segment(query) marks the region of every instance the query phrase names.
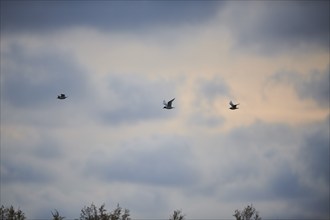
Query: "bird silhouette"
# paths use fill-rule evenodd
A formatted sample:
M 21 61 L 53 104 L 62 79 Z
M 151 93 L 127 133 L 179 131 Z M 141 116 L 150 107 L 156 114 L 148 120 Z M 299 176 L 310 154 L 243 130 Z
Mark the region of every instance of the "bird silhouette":
M 171 109 L 175 107 L 172 106 L 172 102 L 176 99 L 174 98 L 168 102 L 164 101 L 166 100 L 163 101 L 164 107 L 163 108 L 167 109 Z
M 238 103 L 239 104 L 234 104 L 231 100 L 230 102 L 229 105 L 230 103 L 230 108 L 228 109 L 235 110 L 239 108 L 236 106 L 240 104 Z
M 62 95 L 57 96 L 57 98 L 62 100 L 67 98 L 68 97 L 64 94 L 60 94 Z

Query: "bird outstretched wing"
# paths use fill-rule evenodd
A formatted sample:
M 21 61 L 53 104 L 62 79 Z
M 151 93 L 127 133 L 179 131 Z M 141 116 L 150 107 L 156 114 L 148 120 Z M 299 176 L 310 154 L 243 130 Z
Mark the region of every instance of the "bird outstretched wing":
M 176 99 L 174 98 L 168 102 L 168 106 L 171 107 L 172 106 L 172 102 Z

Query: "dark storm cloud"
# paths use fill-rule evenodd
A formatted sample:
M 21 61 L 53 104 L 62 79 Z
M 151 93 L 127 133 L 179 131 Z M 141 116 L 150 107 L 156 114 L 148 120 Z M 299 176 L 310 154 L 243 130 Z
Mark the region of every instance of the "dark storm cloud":
M 330 130 L 329 125 L 329 116 L 324 119 L 316 122 L 300 125 L 297 127 L 284 124 L 275 124 L 258 121 L 248 126 L 236 128 L 224 135 L 220 135 L 216 138 L 210 138 L 215 144 L 211 144 L 206 141 L 203 146 L 214 145 L 222 150 L 214 150 L 209 156 L 208 160 L 212 161 L 214 160 L 218 161 L 216 168 L 211 167 L 212 178 L 207 182 L 211 185 L 194 188 L 193 186 L 194 195 L 199 192 L 203 195 L 213 195 L 220 201 L 232 202 L 261 203 L 282 201 L 280 202 L 293 208 L 288 213 L 276 213 L 276 211 L 268 210 L 268 215 L 273 216 L 279 216 L 285 218 L 326 218 L 330 215 L 329 204 L 329 134 Z
M 236 129 L 231 132 L 228 145 L 232 145 L 239 149 L 249 149 L 256 150 L 256 148 L 260 148 L 264 150 L 269 149 L 267 150 L 272 150 L 275 146 L 287 144 L 288 145 L 292 145 L 295 139 L 295 137 L 290 127 L 284 124 L 279 123 L 269 124 L 261 121 L 257 121 L 250 126 L 246 127 L 241 127 Z M 275 142 L 271 141 L 271 140 L 276 140 Z M 272 137 L 270 141 L 269 137 Z M 272 154 L 268 155 L 271 156 Z
M 191 1 L 189 2 L 159 1 L 99 1 L 8 1 L 1 1 L 1 26 L 4 31 L 26 31 L 49 30 L 56 28 L 79 26 L 91 26 L 97 28 L 108 30 L 118 30 L 143 29 L 150 26 L 156 27 L 160 25 L 176 25 L 184 23 L 192 24 L 202 22 L 214 16 L 217 9 L 218 2 L 207 2 Z
M 212 180 L 209 180 L 212 184 L 202 190 L 203 193 L 210 194 L 218 194 L 219 199 L 229 201 L 240 202 L 245 201 L 247 202 L 274 199 L 275 191 L 280 192 L 284 195 L 284 191 L 289 190 L 284 187 L 293 187 L 297 181 L 297 175 L 292 172 L 283 173 L 283 169 L 290 169 L 293 161 L 288 160 L 290 157 L 283 157 L 283 153 L 294 147 L 299 136 L 292 128 L 284 124 L 273 124 L 257 121 L 251 125 L 237 128 L 234 129 L 228 133 L 222 135 L 218 135 L 217 138 L 210 138 L 214 143 L 205 142 L 205 146 L 211 145 L 220 150 L 209 155 L 209 161 L 216 160 L 218 165 L 216 168 L 212 168 Z M 281 181 L 291 184 L 286 186 L 281 184 Z M 289 167 L 282 165 L 286 163 Z M 303 191 L 299 188 L 299 192 Z M 285 179 L 280 178 L 285 177 Z
M 329 125 L 330 117 L 328 117 L 322 124 L 309 126 L 308 130 L 304 132 L 304 140 L 300 149 L 298 157 L 301 158 L 301 162 L 305 169 L 306 174 L 307 174 L 316 180 L 325 182 L 329 187 L 330 181 L 330 167 L 329 160 L 330 148 Z
M 228 200 L 243 201 L 259 201 L 272 200 L 295 201 L 299 203 L 307 203 L 311 206 L 317 207 L 318 202 L 324 201 L 324 193 L 329 193 L 329 116 L 322 121 L 303 125 L 298 129 L 294 127 L 283 124 L 272 124 L 261 122 L 256 122 L 250 126 L 238 128 L 233 130 L 225 137 L 219 137 L 217 144 L 222 147 L 223 152 L 226 156 L 219 165 L 219 171 L 214 173 L 215 185 L 209 188 L 210 192 L 216 193 L 218 185 L 225 187 L 234 184 L 239 184 L 240 187 L 226 190 L 219 196 Z M 301 210 L 301 214 L 310 212 L 324 216 L 330 213 L 328 209 L 320 213 L 323 208 L 314 208 L 305 206 L 306 212 Z M 314 183 L 313 187 L 305 183 L 310 181 Z M 268 175 L 264 176 L 265 171 Z M 324 186 L 326 191 L 323 190 Z
M 287 199 L 295 199 L 303 197 L 310 196 L 310 190 L 306 187 L 303 186 L 299 181 L 299 175 L 293 171 L 291 165 L 287 162 L 282 161 L 284 162 L 280 164 L 277 164 L 278 168 L 275 173 L 269 180 L 268 184 L 269 188 L 268 189 L 271 193 L 270 197 L 274 198 Z
M 229 27 L 233 32 L 233 37 L 237 39 L 238 47 L 252 49 L 264 53 L 270 54 L 293 47 L 306 46 L 316 46 L 325 50 L 329 50 L 329 1 L 269 1 L 263 2 L 257 1 L 250 4 L 239 2 L 233 3 L 233 13 L 241 13 L 242 16 L 232 18 L 229 22 Z
M 304 209 L 308 213 L 310 217 L 318 217 L 322 218 L 330 216 L 330 203 L 329 199 L 330 191 L 329 187 L 330 183 L 330 161 L 329 157 L 330 153 L 330 136 L 329 138 L 330 126 L 329 121 L 330 117 L 327 117 L 324 121 L 316 124 L 311 124 L 303 128 L 302 135 L 302 142 L 297 155 L 297 163 L 303 168 L 304 176 L 300 176 L 300 179 L 304 180 L 308 179 L 314 185 L 304 187 L 304 191 L 299 193 L 305 197 L 298 200 L 296 205 Z M 284 183 L 282 187 L 286 187 Z
M 38 184 L 43 184 L 51 181 L 52 179 L 51 175 L 45 169 L 45 167 L 40 165 L 35 164 L 31 164 L 31 162 L 24 161 L 18 160 L 14 161 L 12 157 L 10 159 L 3 157 L 1 159 L 1 183 L 10 184 L 18 183 L 23 184 L 31 183 Z
M 160 118 L 166 118 L 173 114 L 171 114 L 163 109 L 163 99 L 167 100 L 173 98 L 176 90 L 177 82 L 173 82 L 156 80 L 150 80 L 146 77 L 142 75 L 132 74 L 121 74 L 123 75 L 115 74 L 108 77 L 108 92 L 112 97 L 112 101 L 109 97 L 110 104 L 107 110 L 102 113 L 102 120 L 110 124 L 118 125 L 123 123 L 138 122 L 151 119 Z
M 192 154 L 185 140 L 177 137 L 168 138 L 160 137 L 160 139 L 155 139 L 147 141 L 135 140 L 136 141 L 121 146 L 118 152 L 110 157 L 98 159 L 92 158 L 90 160 L 86 165 L 86 176 L 93 176 L 109 182 L 119 182 L 140 183 L 150 185 L 178 186 L 185 185 L 192 185 L 197 179 L 197 172 L 190 162 L 192 158 Z
M 35 130 L 33 131 L 28 129 L 32 126 L 27 126 L 29 127 L 22 130 L 18 129 L 11 132 L 4 130 L 1 142 L 1 178 L 4 183 L 12 184 L 15 183 L 30 183 L 41 184 L 46 183 L 54 179 L 54 173 L 52 169 L 56 166 L 57 161 L 63 159 L 63 148 L 55 137 L 47 130 Z M 10 133 L 17 133 L 15 137 L 20 137 L 18 138 L 10 138 L 8 137 Z
M 86 94 L 87 82 L 86 73 L 74 64 L 74 60 L 59 53 L 42 51 L 38 54 L 30 53 L 22 45 L 10 45 L 10 50 L 1 54 L 3 61 L 1 67 L 1 81 L 2 97 L 4 101 L 16 107 L 29 107 L 36 108 L 34 107 L 48 106 L 44 104 L 55 103 L 58 93 L 67 93 L 69 96 L 82 97 Z
M 311 99 L 317 103 L 320 107 L 329 108 L 330 90 L 330 86 L 329 82 L 330 76 L 329 68 L 325 69 L 327 70 L 321 71 L 311 71 L 306 77 L 294 72 L 281 71 L 271 76 L 270 82 L 281 83 L 287 83 L 292 85 L 300 98 L 303 99 Z

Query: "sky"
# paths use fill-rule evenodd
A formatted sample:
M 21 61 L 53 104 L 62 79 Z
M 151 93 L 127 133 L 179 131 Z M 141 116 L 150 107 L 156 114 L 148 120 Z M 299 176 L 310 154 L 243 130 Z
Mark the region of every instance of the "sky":
M 110 212 L 117 204 L 130 210 L 132 219 L 166 219 L 178 208 L 189 219 L 233 218 L 234 211 L 252 204 L 263 218 L 328 219 L 330 214 L 329 207 L 329 119 L 329 1 L 1 1 L 1 180 L 0 197 L 2 205 L 20 208 L 29 219 L 51 218 L 51 211 L 58 210 L 60 214 L 68 219 L 79 218 L 81 209 L 93 203 L 97 206 L 104 204 Z M 173 99 L 174 110 L 163 109 L 163 101 Z M 229 109 L 229 100 L 240 104 L 235 112 Z M 59 101 L 56 96 L 63 93 L 69 98 Z

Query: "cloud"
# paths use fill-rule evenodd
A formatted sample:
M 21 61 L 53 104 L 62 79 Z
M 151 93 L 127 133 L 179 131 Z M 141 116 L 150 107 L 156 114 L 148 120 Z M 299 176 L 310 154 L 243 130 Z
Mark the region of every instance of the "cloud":
M 213 127 L 215 128 L 221 126 L 224 122 L 225 121 L 223 117 L 220 117 L 213 114 L 203 114 L 200 112 L 196 112 L 190 116 L 189 122 L 193 125 L 195 126 L 206 127 L 208 128 Z
M 200 79 L 198 83 L 200 88 L 199 87 L 199 92 L 204 96 L 202 97 L 212 101 L 218 97 L 219 96 L 228 96 L 230 92 L 229 86 L 227 84 L 224 78 L 220 77 L 221 76 L 217 75 L 212 78 L 208 80 L 204 79 Z
M 315 71 L 310 71 L 307 75 L 303 75 L 296 72 L 285 71 L 281 71 L 274 74 L 270 77 L 270 81 L 275 83 L 286 84 L 292 85 L 300 99 L 304 100 L 307 99 L 313 100 L 319 107 L 328 108 L 329 106 L 330 91 L 329 78 L 330 77 L 329 68 L 328 68 L 323 71 L 313 70 Z
M 310 124 L 306 124 L 297 129 L 296 127 L 283 124 L 273 124 L 259 121 L 249 126 L 237 128 L 229 132 L 212 137 L 208 136 L 208 141 L 204 141 L 202 150 L 198 150 L 198 154 L 204 155 L 207 151 L 208 160 L 203 160 L 203 164 L 198 164 L 204 171 L 203 179 L 208 183 L 192 189 L 193 194 L 202 196 L 213 195 L 220 203 L 224 200 L 233 203 L 238 202 L 260 204 L 269 202 L 274 204 L 278 201 L 287 204 L 296 203 L 301 205 L 304 209 L 298 208 L 286 214 L 282 213 L 283 217 L 300 216 L 308 217 L 313 216 L 326 217 L 329 213 L 329 209 L 317 205 L 320 201 L 324 201 L 324 195 L 329 194 L 329 135 L 328 117 L 322 121 Z M 273 216 L 277 214 L 267 207 L 263 212 Z
M 318 181 L 324 182 L 324 185 L 329 185 L 330 178 L 329 157 L 328 158 L 329 152 L 330 141 L 329 136 L 329 117 L 324 122 L 316 125 L 311 125 L 308 129 L 308 131 L 304 131 L 304 140 L 300 149 L 298 158 L 301 158 L 301 162 L 306 175 L 309 175 L 311 179 Z
M 13 185 L 17 184 L 18 185 L 29 183 L 41 185 L 54 181 L 58 176 L 57 167 L 61 167 L 57 163 L 65 158 L 63 147 L 54 134 L 50 134 L 49 129 L 40 130 L 31 128 L 31 126 L 13 126 L 12 124 L 8 124 L 8 129 L 2 129 L 1 152 L 3 154 L 1 157 L 1 181 L 6 184 Z
M 148 142 L 137 140 L 129 143 L 125 146 L 121 146 L 115 154 L 108 157 L 103 157 L 103 159 L 97 158 L 94 155 L 87 164 L 85 171 L 87 176 L 91 175 L 101 179 L 104 181 L 109 182 L 135 183 L 151 185 L 159 185 L 168 187 L 173 186 L 185 186 L 193 184 L 196 181 L 198 173 L 194 169 L 191 162 L 190 162 L 193 158 L 186 141 L 176 137 L 169 138 L 159 137 L 159 138 L 147 141 Z
M 252 202 L 263 216 L 287 218 L 327 218 L 329 214 L 329 191 L 328 146 L 329 142 L 328 83 L 328 55 L 318 48 L 325 46 L 324 24 L 312 27 L 328 14 L 315 3 L 239 2 L 99 2 L 95 3 L 57 2 L 2 2 L 1 1 L 1 22 L 1 118 L 1 195 L 5 204 L 21 207 L 29 218 L 49 218 L 54 207 L 68 218 L 76 218 L 84 205 L 106 203 L 108 209 L 115 207 L 117 203 L 131 210 L 133 218 L 166 218 L 174 209 L 181 208 L 190 218 L 230 218 L 235 210 Z M 241 104 L 240 111 L 228 111 L 228 100 L 237 98 Z M 176 97 L 174 110 L 169 111 L 162 109 L 162 101 Z M 56 100 L 57 94 L 63 92 L 70 96 L 66 101 Z M 308 53 L 296 54 L 305 46 L 309 48 Z M 310 24 L 303 26 L 309 18 Z
M 161 78 L 153 80 L 146 76 L 134 74 L 110 74 L 106 79 L 108 98 L 108 105 L 105 105 L 105 109 L 101 113 L 101 119 L 108 124 L 116 125 L 124 123 L 133 123 L 146 121 L 154 119 L 168 118 L 170 114 L 164 114 L 163 105 L 163 100 L 167 100 L 175 97 L 178 82 L 175 81 L 161 80 Z
M 329 125 L 329 116 L 325 121 L 318 124 L 312 124 L 309 126 L 304 128 L 303 135 L 303 140 L 296 157 L 301 158 L 297 161 L 297 165 L 300 167 L 299 174 L 300 184 L 304 186 L 304 192 L 299 193 L 304 196 L 298 201 L 297 206 L 303 207 L 306 211 L 306 216 L 311 217 L 318 217 L 322 218 L 328 216 L 330 212 L 329 208 L 330 206 L 329 196 L 330 192 L 329 186 L 330 182 L 329 149 L 330 143 L 329 134 L 330 130 Z
M 62 159 L 64 155 L 63 154 L 63 149 L 61 149 L 60 144 L 55 141 L 53 137 L 43 137 L 41 141 L 38 144 L 33 151 L 33 154 L 40 159 L 49 160 L 51 160 Z
M 88 72 L 80 66 L 72 56 L 47 44 L 37 46 L 18 37 L 11 39 L 7 38 L 2 41 L 1 62 L 5 65 L 1 65 L 1 123 L 10 126 L 30 126 L 37 130 L 41 127 L 47 129 L 71 124 L 80 123 L 82 115 L 87 116 L 92 112 L 95 104 L 95 95 L 97 91 L 93 90 L 93 81 Z M 65 100 L 58 100 L 56 96 L 64 92 L 69 98 Z M 89 118 L 93 121 L 93 116 Z
M 280 2 L 269 1 L 267 2 L 235 2 L 228 4 L 222 18 L 225 19 L 227 27 L 231 32 L 235 40 L 237 49 L 248 49 L 248 51 L 252 51 L 263 54 L 277 54 L 282 51 L 287 51 L 288 48 L 295 49 L 312 46 L 321 49 L 329 48 L 329 1 L 307 2 L 294 2 L 296 1 Z M 243 17 L 237 17 L 236 14 L 243 14 Z
M 27 108 L 31 108 L 47 106 L 52 103 L 55 103 L 58 93 L 66 93 L 70 96 L 82 97 L 87 94 L 87 80 L 86 72 L 79 68 L 70 57 L 66 57 L 59 53 L 54 52 L 48 52 L 40 50 L 38 53 L 34 53 L 25 46 L 24 46 L 19 43 L 13 43 L 9 45 L 9 50 L 1 54 L 3 59 L 8 61 L 1 67 L 2 75 L 1 85 L 3 94 L 2 95 L 3 100 L 16 107 Z
M 225 121 L 224 117 L 218 114 L 218 108 L 219 102 L 222 106 L 224 100 L 227 102 L 230 95 L 230 89 L 225 79 L 219 75 L 215 75 L 210 78 L 206 78 L 198 77 L 192 81 L 195 83 L 193 84 L 194 98 L 191 102 L 191 106 L 193 106 L 193 109 L 191 115 L 189 115 L 188 123 L 194 126 L 213 127 L 217 127 L 222 125 Z
M 328 69 L 323 72 L 314 71 L 310 73 L 310 74 L 307 79 L 303 80 L 300 81 L 302 82 L 295 83 L 295 88 L 300 98 L 305 99 L 311 99 L 315 101 L 320 106 L 325 107 L 329 107 L 330 89 L 329 78 L 330 74 L 329 69 Z
M 40 185 L 42 185 L 51 181 L 52 181 L 52 177 L 49 174 L 45 169 L 46 168 L 37 164 L 32 164 L 31 161 L 13 161 L 3 158 L 2 157 L 1 168 L 1 183 L 7 184 L 22 183 L 32 183 Z
M 14 2 L 6 1 L 1 3 L 1 15 L 7 19 L 1 19 L 2 31 L 17 32 L 33 32 L 43 30 L 47 31 L 56 29 L 69 28 L 76 26 L 84 26 L 96 28 L 109 31 L 142 31 L 149 27 L 157 27 L 160 25 L 173 25 L 201 23 L 213 17 L 217 11 L 217 6 L 221 4 L 217 2 L 208 2 L 204 3 L 198 2 L 191 2 L 187 3 L 177 2 L 113 2 L 112 1 L 90 2 Z
M 299 179 L 299 175 L 293 170 L 292 169 L 291 165 L 287 163 L 284 163 L 276 165 L 279 167 L 276 171 L 276 172 L 270 179 L 268 183 L 269 184 L 269 188 L 268 190 L 272 192 L 272 196 L 271 194 L 270 197 L 283 199 L 290 200 L 296 199 L 298 200 L 302 198 L 302 197 L 309 196 L 309 192 L 307 187 L 305 187 L 300 183 Z

